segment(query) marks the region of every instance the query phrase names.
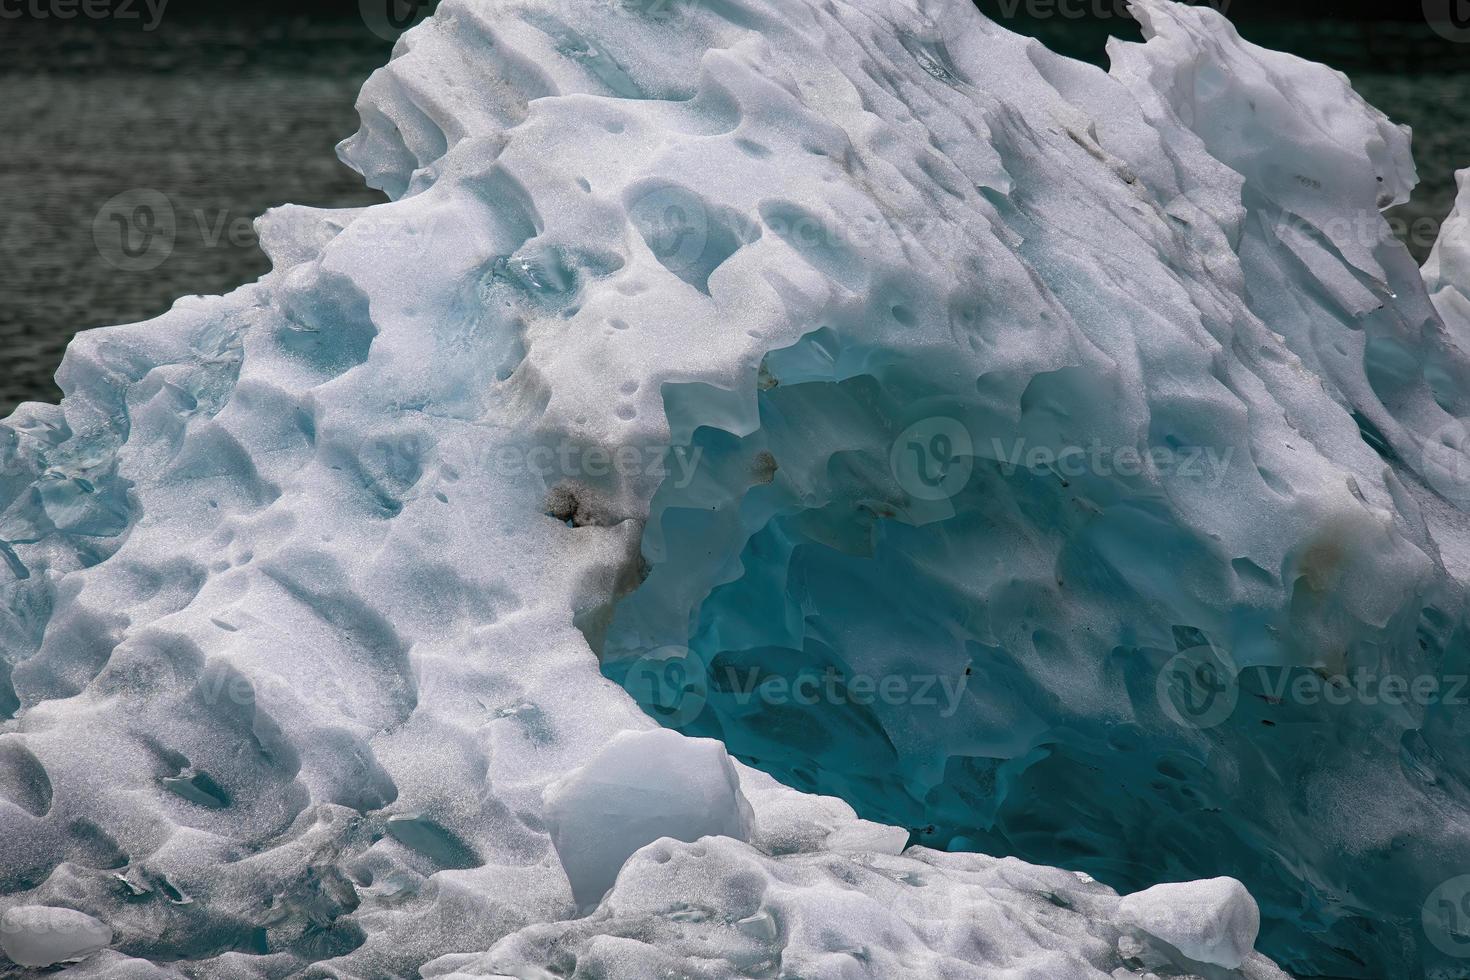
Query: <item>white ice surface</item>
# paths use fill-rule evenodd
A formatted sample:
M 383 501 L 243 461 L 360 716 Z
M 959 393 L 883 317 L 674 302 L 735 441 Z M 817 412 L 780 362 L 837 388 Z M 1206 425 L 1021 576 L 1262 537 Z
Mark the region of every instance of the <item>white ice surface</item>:
M 972 391 L 983 374 L 998 417 L 1014 414 L 1030 378 L 1068 370 L 1089 381 L 1073 407 L 1129 444 L 1152 429 L 1223 432 L 1249 461 L 1209 494 L 1159 476 L 1168 519 L 1214 551 L 1283 576 L 1171 577 L 1167 596 L 1236 641 L 1243 660 L 1308 660 L 1301 647 L 1232 628 L 1218 597 L 1269 620 L 1301 573 L 1312 586 L 1303 646 L 1326 650 L 1368 630 L 1395 631 L 1425 595 L 1459 594 L 1445 571 L 1467 555 L 1464 526 L 1365 446 L 1348 410 L 1363 412 L 1412 468 L 1447 411 L 1416 380 L 1386 400 L 1366 380 L 1367 340 L 1419 350 L 1435 318 L 1406 258 L 1368 219 L 1413 182 L 1406 137 L 1322 69 L 1246 46 L 1211 13 L 1138 0 L 1153 39 L 1117 50 L 1114 75 L 1060 58 L 985 21 L 966 0 L 714 0 L 655 17 L 605 2 L 447 0 L 363 89 L 363 128 L 343 152 L 393 203 L 344 213 L 285 206 L 259 219 L 272 274 L 223 298 L 185 298 L 159 320 L 79 335 L 62 365 L 63 406 L 24 405 L 0 431 L 0 647 L 17 704 L 0 729 L 0 909 L 63 905 L 95 917 L 112 938 L 75 976 L 205 977 L 372 976 L 533 976 L 570 956 L 607 977 L 733 976 L 773 961 L 807 977 L 1137 978 L 1190 965 L 1138 932 L 1106 886 L 1011 859 L 898 848 L 903 832 L 862 823 L 843 802 L 797 792 L 654 728 L 626 693 L 603 677 L 587 641 L 636 575 L 636 555 L 657 473 L 533 472 L 527 461 L 671 443 L 663 387 L 700 383 L 728 432 L 752 429 L 762 356 L 829 324 L 851 351 L 928 366 L 936 383 Z M 1328 850 L 1443 832 L 1444 817 L 1410 806 L 1393 785 L 1359 802 Z M 643 802 L 649 792 L 692 795 L 633 829 L 591 829 L 599 800 Z M 653 738 L 669 779 L 617 783 L 622 751 Z M 704 248 L 688 255 L 660 240 L 670 206 L 698 212 Z M 1111 711 L 1091 674 L 1061 672 L 1050 681 L 1059 700 Z M 735 835 L 650 843 L 633 853 L 597 910 L 577 919 L 578 905 L 645 836 Z M 1019 553 L 1010 576 L 1052 579 L 1041 553 Z M 1148 543 L 1121 536 L 1117 565 L 1139 567 Z M 1250 955 L 1232 976 L 1281 977 L 1265 957 Z M 1464 357 L 1449 351 L 1437 366 L 1463 392 Z M 1323 234 L 1260 223 L 1288 211 Z M 1228 936 L 1245 911 L 1238 896 L 1219 911 Z M 1178 950 L 1231 960 L 1214 942 Z M 1078 611 L 1078 634 L 1109 617 Z M 1024 233 L 997 209 L 1024 209 Z
M 1470 346 L 1470 168 L 1456 173 L 1459 191 L 1455 207 L 1442 226 L 1442 231 L 1422 271 L 1427 290 L 1447 329 L 1461 346 Z
M 579 906 L 594 907 L 613 884 L 624 863 L 635 851 L 664 837 L 690 842 L 709 836 L 723 836 L 742 841 L 750 839 L 752 817 L 731 760 L 720 743 L 703 739 L 687 739 L 672 730 L 621 732 L 588 763 L 549 785 L 544 796 L 547 824 L 558 856 Z
M 1162 884 L 1124 897 L 1119 906 L 1119 916 L 1150 934 L 1170 944 L 1195 961 L 1231 968 L 1239 967 L 1252 954 L 1260 925 L 1259 909 L 1242 884 L 1230 877 L 1202 881 Z

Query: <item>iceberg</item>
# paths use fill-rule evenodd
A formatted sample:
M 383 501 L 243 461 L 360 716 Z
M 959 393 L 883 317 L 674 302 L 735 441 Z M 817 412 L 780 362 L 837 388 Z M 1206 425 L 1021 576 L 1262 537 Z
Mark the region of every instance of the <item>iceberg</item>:
M 78 335 L 59 370 L 61 405 L 25 404 L 0 426 L 0 950 L 23 966 L 66 962 L 77 977 L 1121 977 L 1448 976 L 1465 955 L 1470 758 L 1464 745 L 1470 385 L 1470 197 L 1421 272 L 1379 216 L 1416 182 L 1408 138 L 1327 68 L 1247 44 L 1211 9 L 1132 0 L 1146 42 L 1112 45 L 1110 73 L 1061 57 L 988 21 L 965 0 L 445 0 L 362 88 L 360 129 L 339 151 L 390 202 L 352 211 L 278 207 L 256 223 L 273 272 L 225 297 L 185 297 L 160 319 Z

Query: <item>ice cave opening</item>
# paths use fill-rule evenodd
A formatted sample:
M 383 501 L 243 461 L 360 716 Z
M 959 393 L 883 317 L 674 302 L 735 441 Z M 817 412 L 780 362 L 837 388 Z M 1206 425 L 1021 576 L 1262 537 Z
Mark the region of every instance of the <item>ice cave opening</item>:
M 761 364 L 754 419 L 736 395 L 703 385 L 668 385 L 664 397 L 676 443 L 643 537 L 637 585 L 618 602 L 605 632 L 589 630 L 607 676 L 626 687 L 650 716 L 686 734 L 721 739 L 734 757 L 804 791 L 840 797 L 867 819 L 909 829 L 912 845 L 1010 856 L 1085 873 L 1127 894 L 1155 883 L 1232 875 L 1247 884 L 1263 912 L 1259 948 L 1299 975 L 1351 975 L 1395 962 L 1415 890 L 1368 860 L 1352 866 L 1335 857 L 1320 821 L 1353 817 L 1310 810 L 1306 789 L 1323 769 L 1346 776 L 1340 752 L 1366 763 L 1426 773 L 1445 764 L 1420 731 L 1397 731 L 1369 706 L 1278 697 L 1283 688 L 1322 680 L 1310 667 L 1244 668 L 1207 629 L 1187 620 L 1183 580 L 1202 574 L 1282 585 L 1273 572 L 1242 559 L 1213 570 L 1209 542 L 1171 519 L 1151 469 L 1193 460 L 1199 480 L 1218 479 L 1225 458 L 1189 447 L 1183 428 L 1152 433 L 1172 453 L 1101 449 L 1085 407 L 1100 381 L 1072 368 L 1036 376 L 1023 385 L 1019 423 L 995 407 L 1011 378 L 981 378 L 974 394 L 935 394 L 931 364 L 844 348 L 833 331 L 819 328 Z M 1442 661 L 1451 638 L 1449 620 L 1428 606 L 1417 633 L 1421 654 Z M 1347 900 L 1316 876 L 1326 866 L 1352 884 Z

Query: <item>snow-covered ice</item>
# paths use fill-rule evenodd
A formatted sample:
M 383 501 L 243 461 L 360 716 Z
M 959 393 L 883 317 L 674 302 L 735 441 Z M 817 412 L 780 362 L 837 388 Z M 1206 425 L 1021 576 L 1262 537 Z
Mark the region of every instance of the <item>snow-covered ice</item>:
M 112 934 L 108 927 L 89 915 L 67 908 L 31 906 L 13 906 L 0 916 L 0 950 L 11 960 L 20 966 L 44 967 L 67 961 L 81 959 L 104 948 L 111 942 Z
M 865 977 L 916 980 L 936 977 L 1098 980 L 1105 978 L 1224 975 L 1262 980 L 1283 980 L 1286 976 L 1259 955 L 1223 975 L 1207 961 L 1192 961 L 1129 921 L 1111 890 L 1065 871 L 977 855 L 946 854 L 918 848 L 903 857 L 815 852 L 776 858 L 727 838 L 717 837 L 690 844 L 662 841 L 635 854 L 602 905 L 588 917 L 527 927 L 483 953 L 444 957 L 425 970 L 426 977 L 535 977 L 584 974 L 629 980 L 658 976 L 702 977 Z
M 559 861 L 568 877 L 574 897 L 582 907 L 594 907 L 613 884 L 627 859 L 640 849 L 663 838 L 692 842 L 711 835 L 749 841 L 751 817 L 749 804 L 743 797 L 736 772 L 723 746 L 710 740 L 688 740 L 670 730 L 621 732 L 587 764 L 549 786 L 545 794 L 546 819 Z
M 1455 207 L 1443 226 L 1442 231 L 1422 271 L 1427 290 L 1446 327 L 1459 346 L 1470 345 L 1470 168 L 1456 173 L 1459 191 Z
M 1260 924 L 1258 907 L 1242 884 L 1231 878 L 1218 878 L 1213 880 L 1158 885 L 1124 897 L 1119 906 L 1119 915 L 1149 934 L 1170 944 L 1195 961 L 1231 968 L 1239 967 L 1252 953 Z
M 1453 697 L 1304 702 L 1274 692 L 1359 671 L 1452 684 L 1465 671 L 1470 449 L 1456 420 L 1470 416 L 1464 222 L 1451 222 L 1424 279 L 1378 214 L 1414 185 L 1408 138 L 1329 70 L 1247 44 L 1212 10 L 1135 0 L 1148 43 L 1113 45 L 1110 75 L 992 25 L 965 0 L 446 0 L 366 85 L 343 157 L 394 200 L 354 212 L 282 206 L 257 223 L 274 272 L 224 298 L 185 298 L 159 320 L 79 335 L 61 367 L 62 406 L 23 405 L 0 429 L 0 913 L 88 915 L 108 947 L 72 969 L 76 977 L 1018 977 L 1283 976 L 1249 939 L 1289 971 L 1361 978 L 1424 975 L 1445 958 L 1417 929 L 1421 905 L 1444 877 L 1470 865 L 1467 715 Z M 25 939 L 11 959 L 83 951 Z

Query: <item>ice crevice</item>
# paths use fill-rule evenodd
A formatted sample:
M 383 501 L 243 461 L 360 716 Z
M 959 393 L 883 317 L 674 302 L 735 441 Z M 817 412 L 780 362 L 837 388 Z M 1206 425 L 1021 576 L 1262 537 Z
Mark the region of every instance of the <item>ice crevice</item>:
M 1275 696 L 1275 680 L 1370 673 L 1447 680 L 1466 671 L 1466 409 L 1470 279 L 1463 206 L 1421 274 L 1378 216 L 1415 182 L 1408 138 L 1327 69 L 1247 44 L 1212 10 L 1134 0 L 1147 42 L 1113 45 L 1111 73 L 1060 58 L 955 0 L 727 0 L 637 8 L 598 2 L 446 0 L 362 89 L 362 128 L 340 152 L 390 203 L 340 213 L 287 205 L 259 219 L 272 273 L 226 297 L 184 299 L 159 320 L 81 334 L 61 367 L 62 405 L 23 405 L 0 429 L 0 952 L 27 968 L 78 959 L 77 977 L 871 977 L 1420 976 L 1447 962 L 1418 917 L 1447 869 L 1467 864 L 1465 708 L 1451 702 L 1302 704 Z M 1234 704 L 1223 717 L 1183 717 L 1166 684 L 1178 664 L 1224 669 Z

